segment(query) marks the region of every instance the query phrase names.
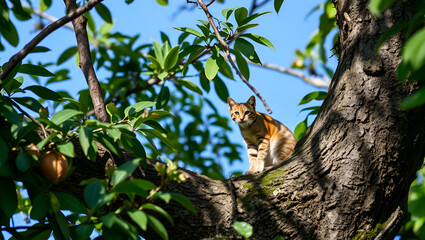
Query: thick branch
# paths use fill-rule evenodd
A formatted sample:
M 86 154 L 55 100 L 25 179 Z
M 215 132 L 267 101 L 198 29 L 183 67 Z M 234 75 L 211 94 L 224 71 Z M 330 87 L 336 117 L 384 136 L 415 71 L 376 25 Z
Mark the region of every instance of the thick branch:
M 86 12 L 90 10 L 97 4 L 104 0 L 93 0 L 88 2 L 84 5 L 73 11 L 69 13 L 64 17 L 49 25 L 45 28 L 35 37 L 20 51 L 18 53 L 11 57 L 9 61 L 0 73 L 0 80 L 4 80 L 17 65 L 21 61 L 25 58 L 28 53 L 40 42 L 51 33 L 62 26 L 76 18 Z
M 80 16 L 73 20 L 72 21 L 77 41 L 79 57 L 80 61 L 80 67 L 82 70 L 89 88 L 90 95 L 93 103 L 95 114 L 98 120 L 102 122 L 108 122 L 109 120 L 108 114 L 107 114 L 102 94 L 100 85 L 95 72 L 92 62 L 90 51 L 90 47 L 86 28 L 87 20 L 84 16 Z M 78 7 L 75 0 L 64 0 L 68 11 L 74 11 Z

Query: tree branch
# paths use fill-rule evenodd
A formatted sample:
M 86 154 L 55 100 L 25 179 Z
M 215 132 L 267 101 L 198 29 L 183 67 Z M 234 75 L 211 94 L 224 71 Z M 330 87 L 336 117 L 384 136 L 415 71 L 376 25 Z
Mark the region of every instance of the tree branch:
M 9 61 L 0 73 L 0 80 L 5 79 L 16 66 L 19 62 L 23 60 L 32 49 L 46 37 L 51 33 L 67 23 L 71 21 L 86 12 L 90 10 L 97 4 L 104 0 L 93 0 L 88 2 L 74 11 L 71 12 L 66 15 L 53 23 L 49 25 L 44 29 L 26 45 L 23 49 L 13 56 L 11 57 Z
M 43 124 L 42 124 L 33 117 L 26 112 L 16 103 L 12 100 L 13 99 L 8 98 L 16 108 L 26 116 L 29 118 L 41 128 L 43 132 L 45 138 L 49 137 L 48 136 L 47 132 Z
M 303 73 L 298 71 L 273 64 L 266 63 L 258 64 L 248 60 L 247 61 L 249 64 L 268 69 L 277 71 L 278 72 L 288 74 L 299 78 L 305 82 L 306 83 L 321 88 L 328 88 L 330 83 L 330 79 L 326 77 L 321 77 L 323 78 L 317 77 L 313 77 L 304 75 Z M 235 57 L 231 57 L 233 58 L 231 59 L 235 61 Z
M 198 0 L 198 2 L 201 7 L 204 11 L 207 17 L 209 22 L 214 30 L 214 31 L 219 42 L 225 49 L 227 59 L 235 70 L 237 74 L 242 80 L 257 96 L 263 103 L 263 104 L 267 110 L 271 115 L 272 111 L 271 110 L 268 106 L 265 100 L 259 93 L 245 78 L 240 72 L 230 55 L 229 46 L 226 42 L 220 35 L 216 25 L 215 24 L 213 20 L 213 17 L 209 11 L 207 6 L 202 0 Z
M 32 14 L 37 16 L 41 18 L 43 18 L 51 22 L 52 23 L 56 22 L 59 19 L 55 17 L 39 10 L 40 9 L 33 9 L 32 8 L 33 12 Z M 64 25 L 63 26 L 71 30 L 74 30 L 73 26 L 71 24 L 67 23 Z M 23 3 L 22 2 L 23 7 L 30 8 L 32 7 L 27 4 Z
M 104 100 L 102 95 L 101 88 L 94 69 L 92 62 L 90 51 L 90 47 L 86 28 L 87 20 L 84 16 L 80 16 L 71 21 L 73 25 L 77 41 L 80 63 L 79 63 L 84 75 L 89 88 L 90 95 L 93 103 L 95 114 L 98 120 L 102 122 L 109 122 L 109 118 L 105 107 Z M 77 5 L 75 0 L 64 0 L 67 10 L 71 12 L 77 9 Z

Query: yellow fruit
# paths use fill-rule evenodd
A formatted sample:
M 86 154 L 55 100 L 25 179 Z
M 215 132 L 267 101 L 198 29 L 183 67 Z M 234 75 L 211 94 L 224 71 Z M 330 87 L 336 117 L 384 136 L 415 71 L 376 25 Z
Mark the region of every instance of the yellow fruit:
M 40 169 L 42 173 L 45 178 L 56 183 L 60 180 L 66 177 L 67 174 L 69 169 L 68 164 L 66 157 L 62 154 L 54 150 L 50 151 L 49 151 L 43 155 L 40 161 Z

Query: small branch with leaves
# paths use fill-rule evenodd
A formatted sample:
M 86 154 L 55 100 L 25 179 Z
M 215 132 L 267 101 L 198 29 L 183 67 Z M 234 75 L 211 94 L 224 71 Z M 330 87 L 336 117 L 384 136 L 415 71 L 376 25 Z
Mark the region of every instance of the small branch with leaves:
M 9 61 L 0 73 L 0 80 L 5 79 L 12 71 L 31 51 L 35 47 L 46 37 L 54 31 L 81 15 L 90 10 L 99 3 L 104 0 L 93 0 L 88 2 L 82 6 L 69 13 L 65 16 L 56 21 L 45 28 L 35 37 L 27 44 L 25 45 L 23 49 L 18 52 L 18 53 L 11 57 Z
M 265 100 L 259 93 L 246 79 L 241 73 L 236 65 L 232 59 L 230 53 L 229 46 L 226 42 L 221 36 L 218 29 L 213 20 L 214 17 L 211 14 L 208 9 L 208 7 L 202 0 L 198 0 L 198 3 L 205 13 L 211 26 L 213 29 L 217 38 L 218 42 L 224 47 L 227 59 L 235 70 L 237 74 L 241 79 L 256 95 L 263 103 L 265 107 L 269 113 L 272 113 L 271 109 L 270 109 Z

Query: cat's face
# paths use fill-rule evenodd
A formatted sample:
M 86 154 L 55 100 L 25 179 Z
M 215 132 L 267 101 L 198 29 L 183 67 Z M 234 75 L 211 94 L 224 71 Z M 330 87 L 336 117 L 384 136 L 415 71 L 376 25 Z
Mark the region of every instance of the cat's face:
M 229 107 L 232 120 L 237 123 L 240 127 L 245 128 L 252 124 L 255 120 L 257 115 L 255 109 L 255 97 L 251 96 L 246 103 L 239 103 L 235 102 L 230 96 L 227 100 Z

